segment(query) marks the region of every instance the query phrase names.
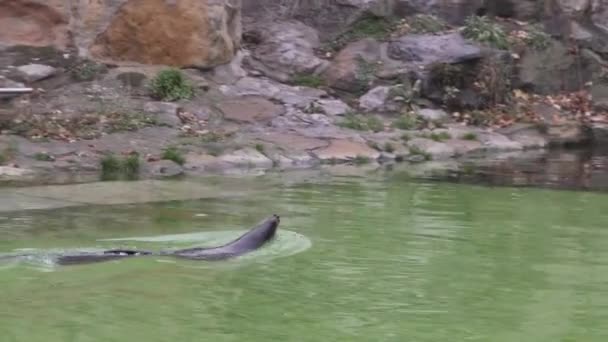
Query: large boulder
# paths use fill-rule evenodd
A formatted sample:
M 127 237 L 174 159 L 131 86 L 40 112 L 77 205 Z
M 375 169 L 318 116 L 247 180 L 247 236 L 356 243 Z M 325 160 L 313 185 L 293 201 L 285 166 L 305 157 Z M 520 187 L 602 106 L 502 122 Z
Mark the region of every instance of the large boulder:
M 0 42 L 8 45 L 51 46 L 64 50 L 74 45 L 78 50 L 79 55 L 109 62 L 132 62 L 181 66 L 210 67 L 229 62 L 240 45 L 241 25 L 240 0 L 146 0 L 80 1 L 73 4 L 60 0 L 16 0 L 0 2 Z
M 320 43 L 317 31 L 316 30 L 297 21 L 280 21 L 259 29 L 261 41 L 256 47 L 252 49 L 250 63 L 256 69 L 262 72 L 267 76 L 282 82 L 288 81 L 293 76 L 297 74 L 306 74 L 317 73 L 321 71 L 327 66 L 327 62 L 315 56 L 314 49 L 319 47 Z
M 375 77 L 377 63 L 380 59 L 380 54 L 381 46 L 379 42 L 371 38 L 367 38 L 349 44 L 337 54 L 331 64 L 323 74 L 326 79 L 329 86 L 345 91 L 358 92 L 367 90 L 371 83 Z

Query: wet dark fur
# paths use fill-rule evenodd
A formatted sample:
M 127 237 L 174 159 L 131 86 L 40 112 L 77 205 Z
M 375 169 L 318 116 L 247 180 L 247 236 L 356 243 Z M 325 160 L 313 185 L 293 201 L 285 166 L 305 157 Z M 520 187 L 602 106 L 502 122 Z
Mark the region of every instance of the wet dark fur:
M 206 248 L 192 248 L 173 251 L 165 251 L 157 252 L 141 250 L 133 250 L 117 249 L 107 250 L 100 253 L 79 254 L 71 255 L 62 255 L 57 259 L 57 263 L 61 265 L 70 265 L 101 262 L 129 258 L 139 256 L 161 255 L 193 260 L 223 260 L 239 256 L 255 250 L 261 247 L 274 238 L 281 218 L 277 215 L 273 215 L 260 223 L 238 238 L 222 246 Z

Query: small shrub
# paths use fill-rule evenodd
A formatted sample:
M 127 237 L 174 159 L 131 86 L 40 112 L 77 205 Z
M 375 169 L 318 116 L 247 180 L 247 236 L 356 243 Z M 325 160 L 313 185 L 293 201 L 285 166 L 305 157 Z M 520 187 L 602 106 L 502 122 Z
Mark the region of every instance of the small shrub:
M 224 135 L 214 132 L 209 132 L 202 135 L 201 136 L 201 141 L 204 143 L 213 143 L 222 141 L 224 137 L 222 136 Z
M 106 67 L 100 64 L 90 61 L 85 61 L 75 66 L 71 69 L 70 74 L 73 79 L 77 81 L 91 81 L 95 79 L 98 75 L 106 71 Z
M 417 146 L 410 146 L 409 149 L 411 155 L 419 155 L 423 156 L 425 160 L 431 160 L 432 156 L 428 153 L 424 151 Z
M 34 159 L 40 161 L 46 161 L 48 162 L 53 161 L 56 159 L 51 155 L 47 153 L 39 152 L 34 155 Z
M 466 140 L 474 141 L 478 139 L 477 135 L 473 132 L 469 132 L 465 134 L 461 137 L 461 139 Z
M 432 15 L 424 14 L 417 14 L 412 17 L 408 22 L 410 29 L 410 33 L 422 34 L 435 33 L 443 31 L 449 28 L 449 27 L 444 21 L 437 17 Z
M 377 142 L 373 141 L 367 141 L 367 145 L 375 150 L 380 151 L 382 151 L 382 149 Z
M 121 169 L 121 164 L 118 158 L 116 158 L 113 154 L 109 154 L 103 157 L 101 161 L 101 165 L 102 179 L 107 180 L 112 179 L 116 179 L 120 173 Z
M 264 154 L 265 150 L 265 146 L 262 144 L 259 143 L 255 145 L 255 149 L 259 152 L 263 154 Z
M 165 149 L 164 150 L 162 154 L 161 159 L 166 160 L 170 160 L 182 166 L 185 162 L 185 158 L 184 157 L 177 148 L 173 147 L 169 147 Z
M 357 83 L 358 93 L 363 93 L 368 90 L 370 86 L 376 78 L 376 73 L 378 69 L 378 65 L 376 62 L 372 62 L 365 60 L 362 56 L 357 56 L 356 62 L 357 64 L 357 71 L 355 77 Z
M 131 154 L 124 159 L 122 165 L 122 169 L 125 175 L 128 179 L 132 179 L 136 178 L 139 174 L 140 166 L 139 154 L 135 153 L 136 154 Z
M 401 139 L 405 142 L 407 142 L 411 140 L 412 138 L 411 134 L 405 133 L 401 136 Z
M 368 131 L 379 132 L 384 130 L 384 125 L 382 121 L 378 118 L 374 116 L 369 116 L 358 114 L 349 113 L 345 117 L 343 121 L 338 124 L 339 126 L 356 130 L 364 131 Z
M 192 85 L 188 82 L 186 78 L 180 70 L 171 68 L 159 72 L 150 82 L 150 89 L 153 97 L 160 100 L 167 101 L 175 101 L 183 99 L 191 99 L 194 95 L 194 90 Z
M 505 50 L 509 48 L 508 36 L 500 26 L 484 16 L 480 16 L 472 15 L 466 19 L 464 28 L 462 32 L 464 37 L 485 44 L 492 46 L 496 48 Z
M 395 148 L 393 144 L 389 142 L 386 142 L 384 145 L 384 151 L 389 153 L 393 153 L 395 150 Z
M 326 84 L 325 83 L 322 77 L 318 75 L 312 74 L 297 74 L 292 78 L 291 83 L 298 86 L 304 86 L 312 88 L 317 88 L 321 87 Z
M 393 127 L 400 129 L 407 130 L 415 129 L 418 125 L 419 123 L 418 119 L 415 114 L 411 113 L 412 112 L 408 112 L 403 114 L 393 122 Z
M 343 47 L 349 43 L 364 38 L 374 38 L 378 40 L 382 40 L 389 35 L 392 30 L 396 25 L 395 20 L 374 16 L 367 16 L 352 24 L 349 29 L 344 32 L 326 46 L 326 49 L 334 51 L 338 51 Z
M 442 132 L 438 133 L 434 132 L 430 134 L 429 138 L 435 141 L 439 142 L 451 139 L 451 135 L 447 132 Z
M 127 179 L 134 179 L 139 175 L 140 167 L 139 154 L 135 153 L 126 157 L 122 160 L 118 158 L 113 154 L 110 153 L 103 157 L 101 161 L 101 178 L 104 180 L 113 180 L 117 179 L 123 174 Z
M 369 157 L 365 156 L 357 155 L 353 160 L 354 164 L 358 165 L 369 164 L 371 161 Z
M 536 50 L 543 50 L 549 47 L 551 43 L 551 36 L 547 33 L 538 25 L 533 25 L 528 28 L 526 41 L 527 45 L 531 47 Z

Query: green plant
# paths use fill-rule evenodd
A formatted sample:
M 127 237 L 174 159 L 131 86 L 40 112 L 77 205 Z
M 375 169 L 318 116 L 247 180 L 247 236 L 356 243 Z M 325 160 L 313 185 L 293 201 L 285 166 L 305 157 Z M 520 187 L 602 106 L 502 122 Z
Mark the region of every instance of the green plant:
M 321 76 L 313 74 L 297 74 L 292 77 L 291 82 L 292 84 L 300 86 L 304 86 L 314 88 L 318 88 L 324 85 L 325 85 L 324 79 Z
M 432 158 L 432 157 L 429 153 L 424 151 L 417 146 L 413 145 L 414 146 L 409 146 L 409 150 L 411 155 L 419 155 L 423 157 L 424 157 L 425 160 L 431 160 Z
M 531 47 L 536 50 L 543 50 L 549 47 L 551 43 L 551 36 L 547 33 L 537 24 L 528 27 L 526 41 L 527 45 Z
M 435 132 L 434 132 L 430 134 L 429 138 L 435 141 L 439 142 L 451 139 L 451 135 L 447 132 L 444 131 L 439 133 Z
M 378 151 L 382 151 L 382 150 L 378 143 L 374 141 L 367 141 L 367 145 L 372 148 Z
M 159 72 L 150 82 L 150 89 L 153 97 L 160 100 L 167 101 L 175 101 L 183 99 L 191 99 L 194 95 L 194 88 L 179 69 L 170 68 Z
M 465 25 L 462 31 L 463 37 L 474 40 L 481 43 L 486 44 L 499 49 L 508 49 L 509 47 L 508 37 L 503 28 L 484 16 L 471 15 L 465 21 Z
M 47 153 L 41 152 L 39 152 L 34 155 L 34 159 L 40 161 L 54 161 L 55 159 L 53 156 Z
M 393 123 L 393 127 L 400 129 L 407 130 L 409 130 L 417 128 L 419 121 L 415 114 L 411 112 L 408 112 L 404 113 L 396 119 Z
M 265 150 L 265 146 L 262 144 L 259 143 L 255 145 L 255 149 L 259 152 L 263 154 L 264 154 Z
M 435 33 L 443 31 L 450 27 L 444 21 L 437 17 L 433 15 L 423 14 L 417 14 L 408 20 L 411 34 L 412 33 L 420 34 Z
M 474 141 L 478 139 L 477 134 L 473 132 L 469 132 L 462 135 L 461 139 L 466 140 Z
M 204 143 L 208 143 L 219 142 L 223 140 L 224 136 L 221 134 L 214 132 L 208 132 L 202 135 L 201 136 L 201 141 Z
M 405 142 L 407 142 L 411 140 L 412 138 L 411 134 L 405 133 L 401 136 L 401 139 Z
M 131 154 L 124 158 L 122 165 L 122 168 L 125 175 L 128 179 L 132 179 L 137 178 L 138 174 L 139 174 L 140 166 L 139 154 L 135 153 Z
M 75 66 L 70 70 L 70 74 L 73 79 L 77 81 L 91 81 L 95 79 L 99 74 L 106 71 L 106 67 L 100 64 L 90 61 L 84 61 Z
M 387 36 L 388 36 L 397 23 L 394 19 L 369 15 L 362 18 L 353 23 L 347 30 L 342 33 L 327 45 L 325 48 L 336 52 L 349 43 L 358 40 L 365 38 L 374 38 L 378 40 L 382 40 Z
M 101 163 L 101 167 L 102 179 L 107 180 L 112 179 L 116 179 L 121 170 L 121 164 L 119 159 L 112 154 L 108 154 L 102 158 Z
M 166 160 L 170 160 L 180 165 L 182 165 L 186 162 L 184 157 L 177 148 L 173 147 L 169 147 L 165 149 L 164 149 L 162 154 L 161 159 Z
M 378 118 L 374 116 L 368 116 L 360 114 L 349 113 L 345 115 L 345 119 L 338 124 L 339 126 L 356 130 L 364 131 L 368 131 L 379 132 L 384 130 L 384 123 Z
M 513 65 L 497 56 L 493 56 L 485 59 L 478 67 L 478 75 L 474 84 L 474 86 L 481 96 L 489 105 L 494 106 L 499 104 L 508 102 L 512 93 L 512 89 L 511 78 L 513 74 Z
M 378 69 L 378 64 L 375 62 L 368 61 L 361 56 L 359 54 L 356 58 L 357 67 L 357 71 L 355 74 L 355 79 L 357 83 L 358 92 L 362 93 L 368 90 L 370 86 L 373 82 L 376 77 L 376 73 Z
M 354 164 L 358 165 L 369 164 L 371 161 L 369 157 L 360 155 L 357 155 L 353 160 Z
M 104 156 L 101 161 L 101 178 L 104 180 L 113 180 L 118 179 L 121 174 L 125 176 L 128 179 L 133 179 L 137 177 L 139 173 L 140 167 L 139 154 L 135 153 L 129 155 L 121 160 L 111 153 Z
M 384 151 L 389 153 L 393 153 L 395 150 L 395 148 L 393 144 L 389 142 L 386 142 L 384 145 Z

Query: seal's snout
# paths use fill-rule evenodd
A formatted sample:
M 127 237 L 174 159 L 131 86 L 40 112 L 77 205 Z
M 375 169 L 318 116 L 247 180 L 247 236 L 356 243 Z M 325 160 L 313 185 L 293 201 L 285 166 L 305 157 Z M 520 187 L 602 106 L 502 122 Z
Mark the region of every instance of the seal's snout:
M 280 221 L 280 216 L 276 214 L 273 214 L 274 219 L 277 221 L 278 224 Z

